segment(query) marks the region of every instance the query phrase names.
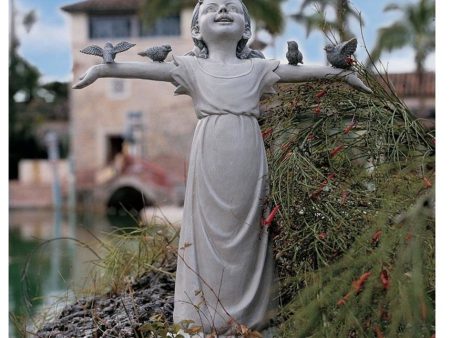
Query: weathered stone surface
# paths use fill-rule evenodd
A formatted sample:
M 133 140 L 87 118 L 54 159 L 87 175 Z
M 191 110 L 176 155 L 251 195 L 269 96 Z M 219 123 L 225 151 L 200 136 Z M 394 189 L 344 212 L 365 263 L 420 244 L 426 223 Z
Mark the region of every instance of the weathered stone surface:
M 81 298 L 73 304 L 65 307 L 54 322 L 45 324 L 36 334 L 37 337 L 48 338 L 89 337 L 124 337 L 139 337 L 139 327 L 151 321 L 152 316 L 159 315 L 168 320 L 172 321 L 173 303 L 174 281 L 169 275 L 158 272 L 147 272 L 122 293 L 118 294 L 109 294 L 102 296 Z M 170 273 L 175 271 L 174 264 L 166 268 Z

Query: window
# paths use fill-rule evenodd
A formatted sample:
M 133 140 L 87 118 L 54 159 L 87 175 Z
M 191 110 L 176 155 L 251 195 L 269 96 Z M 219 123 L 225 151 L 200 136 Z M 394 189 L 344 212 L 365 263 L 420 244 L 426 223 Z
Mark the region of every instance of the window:
M 124 93 L 125 91 L 125 85 L 124 80 L 119 79 L 117 80 L 113 80 L 111 86 L 112 93 L 116 95 L 120 95 Z
M 144 23 L 139 21 L 137 15 L 91 15 L 89 18 L 89 39 L 108 39 L 106 38 L 116 39 L 134 37 L 177 36 L 181 35 L 180 20 L 180 16 L 178 15 L 165 17 L 159 19 L 153 24 L 149 26 Z
M 91 39 L 114 38 L 126 38 L 131 36 L 132 28 L 132 16 L 118 16 L 105 15 L 101 16 L 89 16 L 89 36 Z
M 116 155 L 122 153 L 123 149 L 123 144 L 124 140 L 122 136 L 120 135 L 108 135 L 107 138 L 107 163 L 111 163 L 115 160 Z
M 155 23 L 149 26 L 144 23 L 140 22 L 140 36 L 144 37 L 161 36 L 177 36 L 181 34 L 180 23 L 180 15 L 170 16 L 158 19 Z
M 111 99 L 117 99 L 115 100 L 125 99 L 129 97 L 130 93 L 130 82 L 123 79 L 110 79 L 109 84 L 107 91 L 107 96 Z

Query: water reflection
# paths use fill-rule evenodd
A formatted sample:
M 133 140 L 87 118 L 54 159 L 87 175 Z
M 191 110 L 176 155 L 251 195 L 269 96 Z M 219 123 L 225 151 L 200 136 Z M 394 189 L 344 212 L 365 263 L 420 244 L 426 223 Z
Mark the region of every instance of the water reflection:
M 32 318 L 37 313 L 41 314 L 46 312 L 48 307 L 53 311 L 57 305 L 64 306 L 65 302 L 70 302 L 71 295 L 67 289 L 78 290 L 85 288 L 88 284 L 87 278 L 92 267 L 90 263 L 96 259 L 95 254 L 85 247 L 78 245 L 74 239 L 91 246 L 94 250 L 98 250 L 97 240 L 93 236 L 101 238 L 113 228 L 103 216 L 92 214 L 83 214 L 79 215 L 41 210 L 12 210 L 10 214 L 10 225 L 9 246 L 10 250 L 9 299 L 10 312 L 17 318 Z M 10 337 L 20 337 L 19 332 L 10 326 Z M 63 238 L 58 241 L 54 238 Z
M 95 266 L 92 262 L 98 259 L 97 255 L 102 255 L 101 248 L 98 239 L 103 240 L 118 227 L 133 227 L 137 225 L 137 216 L 127 213 L 104 216 L 93 213 L 83 213 L 79 214 L 54 212 L 50 210 L 10 210 L 9 254 L 10 258 L 9 291 L 9 310 L 15 317 L 39 320 L 46 313 L 54 313 L 60 308 L 71 302 L 74 296 L 71 289 L 79 296 L 81 291 L 89 289 L 92 278 L 90 273 Z M 180 222 L 183 208 L 173 207 L 168 208 L 148 210 L 143 217 L 146 223 L 153 221 L 159 222 L 170 221 L 173 225 Z M 17 338 L 22 337 L 10 322 L 10 338 Z M 29 329 L 33 332 L 33 323 L 28 321 Z M 79 244 L 84 242 L 89 248 Z

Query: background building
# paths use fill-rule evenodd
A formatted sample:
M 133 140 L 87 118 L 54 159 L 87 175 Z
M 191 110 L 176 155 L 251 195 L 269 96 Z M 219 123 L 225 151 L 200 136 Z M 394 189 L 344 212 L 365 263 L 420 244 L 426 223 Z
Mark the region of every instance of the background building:
M 434 122 L 435 114 L 435 72 L 424 72 L 422 81 L 420 81 L 417 73 L 395 73 L 389 74 L 389 79 L 394 87 L 398 95 L 405 103 L 414 115 L 415 115 L 419 118 L 423 118 L 431 120 Z
M 71 146 L 76 165 L 77 184 L 83 186 L 95 182 L 96 173 L 103 168 L 113 164 L 118 155 L 127 147 L 127 152 L 137 158 L 143 158 L 157 164 L 169 174 L 184 175 L 194 128 L 197 120 L 192 107 L 191 99 L 187 96 L 173 97 L 174 88 L 173 84 L 132 79 L 101 79 L 83 90 L 72 90 L 70 98 Z M 140 0 L 88 0 L 63 7 L 63 10 L 70 14 L 74 79 L 78 78 L 91 66 L 101 62 L 100 58 L 80 53 L 80 49 L 93 44 L 103 47 L 107 40 L 115 44 L 123 40 L 137 44 L 133 48 L 117 56 L 116 62 L 131 61 L 152 62 L 137 55 L 138 52 L 152 46 L 171 44 L 174 55 L 183 55 L 193 48 L 190 30 L 192 9 L 187 9 L 178 15 L 159 19 L 156 23 L 148 27 L 140 20 L 138 12 Z M 169 54 L 168 61 L 172 60 L 172 54 Z

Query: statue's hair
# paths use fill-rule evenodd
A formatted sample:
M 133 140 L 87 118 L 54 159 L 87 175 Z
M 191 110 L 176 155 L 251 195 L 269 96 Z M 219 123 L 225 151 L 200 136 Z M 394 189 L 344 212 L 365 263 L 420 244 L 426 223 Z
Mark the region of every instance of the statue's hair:
M 243 8 L 245 23 L 245 31 L 249 33 L 243 36 L 238 43 L 236 51 L 236 55 L 239 59 L 260 58 L 265 58 L 262 52 L 255 50 L 250 49 L 247 45 L 247 43 L 251 36 L 251 21 L 250 16 L 248 10 L 245 5 L 241 0 L 241 3 Z M 207 46 L 203 40 L 200 40 L 193 37 L 193 41 L 195 46 L 193 50 L 186 55 L 196 56 L 202 58 L 208 58 L 209 52 Z M 199 30 L 198 24 L 198 20 L 200 11 L 200 7 L 203 3 L 203 0 L 199 0 L 194 9 L 193 14 L 191 25 L 191 32 Z

